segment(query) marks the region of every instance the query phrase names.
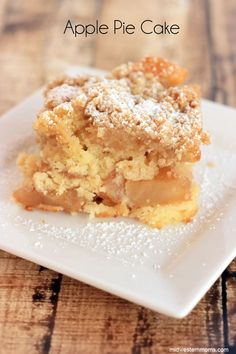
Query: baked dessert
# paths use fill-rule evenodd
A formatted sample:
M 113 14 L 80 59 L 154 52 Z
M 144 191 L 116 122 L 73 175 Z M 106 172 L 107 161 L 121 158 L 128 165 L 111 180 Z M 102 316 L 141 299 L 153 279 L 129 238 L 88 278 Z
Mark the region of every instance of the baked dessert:
M 192 167 L 201 158 L 200 146 L 209 142 L 208 134 L 202 131 L 202 119 L 200 111 L 199 90 L 197 86 L 183 85 L 187 75 L 186 70 L 166 60 L 156 57 L 148 57 L 137 63 L 127 63 L 116 68 L 105 77 L 83 76 L 64 76 L 48 84 L 45 94 L 44 106 L 36 120 L 34 126 L 40 150 L 40 154 L 32 155 L 21 152 L 18 162 L 24 176 L 23 184 L 13 193 L 14 199 L 29 210 L 37 208 L 49 211 L 64 211 L 72 213 L 81 212 L 100 217 L 128 216 L 154 227 L 160 228 L 168 224 L 190 221 L 197 212 L 197 204 L 198 188 L 192 177 Z

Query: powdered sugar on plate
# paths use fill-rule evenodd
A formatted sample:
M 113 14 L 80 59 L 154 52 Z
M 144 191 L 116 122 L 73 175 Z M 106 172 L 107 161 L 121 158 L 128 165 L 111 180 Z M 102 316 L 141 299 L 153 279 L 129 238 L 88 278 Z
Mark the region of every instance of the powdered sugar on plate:
M 35 149 L 32 137 L 27 137 L 9 148 L 1 164 L 2 168 L 0 174 L 0 209 L 1 213 L 0 222 L 0 230 L 5 233 L 8 227 L 12 227 L 26 231 L 32 234 L 32 247 L 39 249 L 46 247 L 49 240 L 56 239 L 57 245 L 54 252 L 61 251 L 72 243 L 76 247 L 83 248 L 102 255 L 104 259 L 115 259 L 123 265 L 136 268 L 147 267 L 154 272 L 159 272 L 167 267 L 166 261 L 168 257 L 177 258 L 189 247 L 195 238 L 200 237 L 201 229 L 207 227 L 211 229 L 211 225 L 224 216 L 221 210 L 222 199 L 227 204 L 227 198 L 236 195 L 236 154 L 229 151 L 220 149 L 213 145 L 203 149 L 203 156 L 201 161 L 195 168 L 195 174 L 201 188 L 198 214 L 191 223 L 167 227 L 161 230 L 153 229 L 143 225 L 135 221 L 123 218 L 111 219 L 90 219 L 84 215 L 73 216 L 65 214 L 61 223 L 59 213 L 29 212 L 23 210 L 11 201 L 11 194 L 19 180 L 19 173 L 16 167 L 16 158 L 19 150 L 31 151 Z

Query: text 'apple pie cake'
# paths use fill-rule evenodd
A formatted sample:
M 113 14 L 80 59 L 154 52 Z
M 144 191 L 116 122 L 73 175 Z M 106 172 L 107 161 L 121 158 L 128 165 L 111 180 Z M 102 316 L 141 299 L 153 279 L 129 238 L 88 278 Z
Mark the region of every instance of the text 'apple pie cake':
M 191 221 L 198 209 L 198 187 L 192 178 L 192 168 L 201 156 L 200 146 L 209 142 L 208 134 L 202 131 L 202 118 L 200 110 L 199 87 L 192 85 L 183 85 L 187 75 L 186 70 L 164 59 L 156 57 L 148 57 L 137 63 L 129 63 L 117 67 L 105 77 L 87 76 L 64 76 L 48 84 L 45 94 L 44 106 L 38 115 L 34 125 L 40 150 L 39 155 L 20 154 L 18 162 L 24 176 L 23 184 L 13 193 L 14 198 L 28 210 L 39 209 L 50 211 L 64 211 L 72 213 L 82 212 L 98 217 L 109 217 L 124 216 L 138 219 L 143 223 L 159 228 L 169 224 Z

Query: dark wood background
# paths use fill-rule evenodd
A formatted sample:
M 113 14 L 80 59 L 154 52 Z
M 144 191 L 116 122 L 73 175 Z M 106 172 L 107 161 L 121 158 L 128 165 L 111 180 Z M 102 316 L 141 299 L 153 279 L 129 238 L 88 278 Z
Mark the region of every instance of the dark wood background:
M 61 72 L 71 65 L 89 65 L 107 69 L 126 61 L 139 59 L 145 55 L 160 55 L 176 61 L 189 69 L 190 79 L 202 85 L 204 97 L 236 107 L 236 0 L 141 0 L 137 1 L 117 0 L 76 0 L 72 1 L 48 0 L 0 0 L 0 7 L 0 81 L 1 99 L 0 112 L 4 112 L 45 83 L 48 78 Z M 231 352 L 236 352 L 236 262 L 231 264 L 188 317 L 181 320 L 171 319 L 98 290 L 82 283 L 1 251 L 0 254 L 0 353 L 80 353 L 85 354 L 110 353 L 121 354 L 125 353 L 142 354 L 168 353 L 170 347 L 231 347 Z M 131 36 L 92 36 L 88 38 L 75 39 L 62 33 L 68 18 L 74 21 L 88 23 L 98 18 L 103 22 L 110 24 L 114 18 L 136 24 L 142 19 L 150 18 L 158 22 L 165 20 L 169 23 L 178 23 L 181 28 L 180 35 L 174 36 L 137 35 Z

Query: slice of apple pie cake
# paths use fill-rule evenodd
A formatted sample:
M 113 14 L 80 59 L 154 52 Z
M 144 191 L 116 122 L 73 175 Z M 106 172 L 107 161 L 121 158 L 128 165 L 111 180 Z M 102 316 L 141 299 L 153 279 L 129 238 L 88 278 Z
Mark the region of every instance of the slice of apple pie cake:
M 186 70 L 164 59 L 148 57 L 137 63 L 130 63 L 122 65 L 110 72 L 106 77 L 84 76 L 65 76 L 50 83 L 46 88 L 44 105 L 35 122 L 34 126 L 40 150 L 39 155 L 20 154 L 18 161 L 24 176 L 23 184 L 14 192 L 14 199 L 30 210 L 35 208 L 51 211 L 81 212 L 100 217 L 126 216 L 135 218 L 151 226 L 160 228 L 168 224 L 190 221 L 197 212 L 197 202 L 198 188 L 192 177 L 192 167 L 201 157 L 200 146 L 209 142 L 208 134 L 202 131 L 202 117 L 200 111 L 199 90 L 196 86 L 182 85 L 187 75 Z

